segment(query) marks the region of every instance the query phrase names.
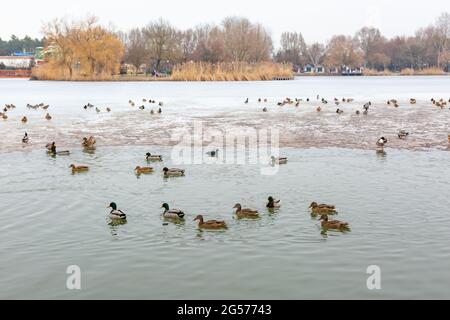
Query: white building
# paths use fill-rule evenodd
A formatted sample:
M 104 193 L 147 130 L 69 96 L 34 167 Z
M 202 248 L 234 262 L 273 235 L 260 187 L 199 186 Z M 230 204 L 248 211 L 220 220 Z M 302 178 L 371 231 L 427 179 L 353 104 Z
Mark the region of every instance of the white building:
M 32 56 L 0 56 L 0 65 L 2 65 L 2 63 L 5 67 L 12 68 L 23 69 L 30 68 L 30 66 L 35 57 Z

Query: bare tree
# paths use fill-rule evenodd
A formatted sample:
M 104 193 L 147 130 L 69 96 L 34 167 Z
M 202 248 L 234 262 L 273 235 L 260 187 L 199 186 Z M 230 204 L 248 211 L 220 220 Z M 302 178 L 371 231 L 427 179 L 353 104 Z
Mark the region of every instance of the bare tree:
M 148 59 L 148 51 L 146 47 L 146 43 L 145 38 L 141 29 L 136 28 L 129 31 L 125 38 L 125 42 L 126 52 L 125 57 L 126 61 L 133 65 L 136 69 L 136 74 L 138 73 L 139 69 Z
M 170 23 L 160 18 L 157 22 L 151 22 L 148 26 L 144 28 L 143 33 L 145 37 L 146 43 L 146 47 L 149 53 L 149 57 L 154 61 L 154 69 L 159 70 L 162 61 L 167 60 L 178 59 L 179 55 L 177 43 L 177 32 L 174 27 L 172 27 Z
M 314 43 L 311 45 L 307 46 L 307 52 L 309 60 L 309 64 L 310 63 L 314 65 L 318 65 L 322 63 L 323 58 L 325 51 L 325 49 L 323 45 L 319 43 Z
M 277 61 L 282 62 L 289 62 L 297 66 L 305 65 L 308 59 L 306 53 L 307 51 L 307 47 L 303 37 L 301 33 L 291 32 L 284 32 L 281 36 L 281 42 L 280 40 L 281 47 L 277 53 L 276 57 Z

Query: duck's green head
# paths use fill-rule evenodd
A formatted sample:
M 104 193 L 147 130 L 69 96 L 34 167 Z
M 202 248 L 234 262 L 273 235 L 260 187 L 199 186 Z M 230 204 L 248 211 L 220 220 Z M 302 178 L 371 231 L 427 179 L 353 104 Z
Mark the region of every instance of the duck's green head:
M 160 207 L 163 208 L 166 210 L 169 210 L 169 205 L 166 203 L 165 203 Z
M 147 157 L 150 157 L 151 155 L 150 151 L 149 153 L 148 151 L 146 154 Z
M 117 210 L 117 206 L 116 203 L 113 202 L 111 203 L 110 204 L 107 208 L 112 208 L 112 210 Z
M 271 196 L 269 196 L 268 199 L 269 202 L 274 202 L 274 198 Z

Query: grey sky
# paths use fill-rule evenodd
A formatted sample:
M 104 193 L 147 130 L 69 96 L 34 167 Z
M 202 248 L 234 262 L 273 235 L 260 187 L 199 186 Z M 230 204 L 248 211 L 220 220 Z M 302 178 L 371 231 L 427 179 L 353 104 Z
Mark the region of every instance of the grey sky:
M 388 37 L 399 34 L 412 35 L 417 28 L 426 26 L 434 21 L 439 14 L 445 11 L 450 12 L 450 0 L 407 1 L 383 0 L 315 0 L 311 1 L 285 0 L 260 1 L 256 0 L 157 0 L 131 0 L 123 1 L 85 0 L 65 1 L 43 0 L 22 0 L 18 2 L 12 1 L 1 1 L 0 8 L 3 13 L 0 22 L 0 37 L 9 39 L 11 33 L 21 37 L 27 34 L 34 37 L 41 36 L 40 32 L 43 22 L 51 20 L 56 17 L 71 16 L 78 18 L 91 14 L 98 16 L 102 24 L 113 24 L 117 29 L 126 30 L 136 26 L 143 26 L 153 19 L 163 17 L 179 28 L 185 28 L 206 22 L 219 22 L 226 16 L 233 15 L 244 16 L 255 22 L 260 22 L 269 28 L 276 41 L 282 31 L 301 31 L 307 42 L 326 41 L 334 34 L 352 34 L 364 25 L 376 26 Z

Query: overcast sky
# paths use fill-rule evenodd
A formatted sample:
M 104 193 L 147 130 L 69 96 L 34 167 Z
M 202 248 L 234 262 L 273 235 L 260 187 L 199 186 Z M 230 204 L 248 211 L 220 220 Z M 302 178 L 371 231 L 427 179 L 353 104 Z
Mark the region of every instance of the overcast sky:
M 128 0 L 124 1 L 86 0 L 57 1 L 51 0 L 23 0 L 17 1 L 5 0 L 0 2 L 0 37 L 9 39 L 11 33 L 21 37 L 27 34 L 34 37 L 41 37 L 41 27 L 43 23 L 58 17 L 66 16 L 80 18 L 90 14 L 98 16 L 103 25 L 113 24 L 117 28 L 125 31 L 133 27 L 146 25 L 150 20 L 163 17 L 179 28 L 185 28 L 206 22 L 220 22 L 224 17 L 232 15 L 244 16 L 255 22 L 261 22 L 269 29 L 275 40 L 279 40 L 279 35 L 284 31 L 301 31 L 307 42 L 326 41 L 334 34 L 352 34 L 364 25 L 376 26 L 388 37 L 400 34 L 412 35 L 417 28 L 430 25 L 441 12 L 450 12 L 450 0 L 313 0 L 309 1 L 295 0 L 162 0 Z

